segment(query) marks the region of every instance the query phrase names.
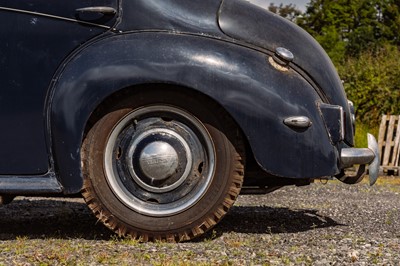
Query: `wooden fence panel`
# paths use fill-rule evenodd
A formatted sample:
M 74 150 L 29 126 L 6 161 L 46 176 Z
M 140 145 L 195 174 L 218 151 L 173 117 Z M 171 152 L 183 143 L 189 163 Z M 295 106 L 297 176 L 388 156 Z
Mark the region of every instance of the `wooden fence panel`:
M 400 116 L 399 119 L 397 122 L 398 123 L 397 126 L 396 135 L 394 143 L 394 149 L 395 151 L 393 157 L 394 155 L 394 165 L 396 166 L 400 166 L 399 162 L 400 154 Z
M 390 173 L 394 175 L 399 175 L 400 173 L 399 159 L 400 153 L 400 115 L 383 115 L 382 118 L 379 131 L 378 141 L 381 163 L 381 172 L 386 173 Z

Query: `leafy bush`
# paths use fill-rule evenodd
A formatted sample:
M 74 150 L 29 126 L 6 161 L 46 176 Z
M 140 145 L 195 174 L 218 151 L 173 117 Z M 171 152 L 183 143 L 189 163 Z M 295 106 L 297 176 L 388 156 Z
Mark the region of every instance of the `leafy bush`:
M 357 117 L 360 121 L 368 126 L 373 128 L 379 126 L 381 114 L 400 114 L 400 52 L 397 46 L 386 45 L 375 51 L 364 51 L 357 57 L 352 57 L 348 58 L 342 63 L 336 64 L 339 74 L 344 81 L 344 85 L 349 99 L 353 101 L 356 107 Z
M 363 129 L 370 129 L 374 130 L 378 128 L 382 114 L 400 114 L 400 0 L 372 0 L 368 1 L 358 0 L 351 1 L 343 0 L 310 0 L 304 13 L 294 12 L 293 6 L 270 6 L 270 10 L 284 17 L 289 18 L 310 33 L 324 48 L 336 66 L 341 77 L 344 81 L 344 85 L 348 96 L 355 104 L 358 124 L 363 124 Z
M 376 126 L 372 128 L 365 124 L 360 122 L 359 121 L 356 125 L 355 140 L 355 146 L 361 148 L 369 147 L 368 146 L 367 133 L 372 133 L 370 134 L 374 135 L 377 139 L 379 131 L 379 127 Z
M 400 0 L 388 0 L 384 1 L 376 0 L 367 1 L 359 0 L 350 1 L 344 0 L 309 0 L 306 11 L 295 19 L 296 23 L 302 27 L 317 39 L 327 52 L 337 67 L 340 75 L 344 81 L 348 97 L 354 101 L 359 119 L 368 126 L 373 128 L 378 125 L 382 114 L 400 114 L 400 54 L 399 50 L 400 44 Z

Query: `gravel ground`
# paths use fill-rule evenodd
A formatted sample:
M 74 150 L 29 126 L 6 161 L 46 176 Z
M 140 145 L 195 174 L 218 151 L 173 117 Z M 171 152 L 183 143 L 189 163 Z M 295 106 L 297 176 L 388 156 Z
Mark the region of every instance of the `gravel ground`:
M 330 182 L 325 185 L 318 182 L 307 187 L 287 187 L 267 195 L 240 196 L 236 204 L 221 223 L 202 238 L 192 242 L 175 244 L 167 243 L 142 243 L 128 239 L 119 239 L 97 222 L 81 199 L 18 198 L 9 205 L 0 207 L 0 265 L 196 265 L 400 265 L 400 180 L 393 178 L 384 178 L 373 188 L 364 183 L 350 186 L 335 182 Z

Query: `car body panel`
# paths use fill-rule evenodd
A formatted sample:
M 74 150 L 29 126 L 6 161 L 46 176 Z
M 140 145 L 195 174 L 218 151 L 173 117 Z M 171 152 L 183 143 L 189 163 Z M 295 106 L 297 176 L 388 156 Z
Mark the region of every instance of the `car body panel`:
M 0 81 L 2 85 L 2 90 L 0 100 L 0 121 L 2 125 L 0 136 L 2 143 L 0 151 L 0 174 L 5 175 L 16 175 L 43 174 L 49 171 L 50 163 L 48 140 L 48 133 L 46 127 L 46 99 L 49 88 L 53 82 L 54 74 L 65 58 L 81 44 L 106 30 L 99 26 L 89 25 L 71 21 L 76 13 L 75 9 L 90 4 L 112 4 L 117 8 L 117 0 L 75 1 L 61 1 L 56 5 L 44 0 L 26 0 L 24 1 L 1 1 L 0 6 L 1 23 L 0 28 Z M 115 19 L 111 18 L 106 23 L 111 24 L 115 23 Z
M 4 128 L 0 133 L 4 143 L 0 151 L 0 174 L 10 188 L 17 192 L 21 183 L 30 184 L 26 179 L 37 177 L 32 190 L 37 189 L 47 177 L 53 181 L 46 191 L 62 191 L 66 194 L 78 193 L 82 188 L 83 180 L 81 168 L 81 146 L 92 114 L 111 96 L 122 91 L 131 92 L 151 86 L 165 86 L 166 94 L 171 87 L 203 93 L 224 108 L 236 122 L 249 144 L 249 151 L 261 169 L 273 177 L 309 180 L 339 175 L 342 170 L 340 150 L 353 144 L 351 119 L 343 119 L 341 114 L 350 115 L 343 87 L 331 63 L 321 48 L 310 36 L 287 21 L 243 1 L 235 0 L 213 0 L 197 1 L 175 0 L 125 0 L 65 1 L 59 6 L 49 5 L 46 0 L 0 1 L 0 13 L 5 21 L 0 27 L 1 80 L 5 86 L 0 97 L 0 118 Z M 277 66 L 273 55 L 278 46 L 289 49 L 296 58 L 287 66 Z M 112 7 L 119 13 L 108 17 L 76 12 L 77 8 L 91 7 Z M 296 127 L 297 123 L 284 123 L 297 116 L 307 122 L 305 127 Z M 336 111 L 328 118 L 320 106 Z M 20 191 L 29 192 L 29 184 Z
M 221 0 L 208 0 L 198 1 L 176 0 L 140 0 L 138 1 L 122 1 L 122 8 L 124 11 L 124 15 L 117 28 L 123 32 L 135 30 L 143 30 L 147 31 L 152 30 L 161 30 L 165 31 L 193 33 L 211 36 L 220 36 L 221 38 L 225 35 L 219 29 L 217 18 Z
M 231 0 L 227 1 L 223 1 L 220 12 L 219 19 L 220 26 L 224 33 L 236 39 L 242 40 L 263 48 L 273 51 L 279 47 L 283 47 L 289 50 L 293 53 L 294 57 L 293 63 L 297 65 L 312 77 L 313 81 L 317 83 L 322 93 L 326 96 L 328 103 L 338 105 L 344 108 L 348 121 L 351 121 L 351 114 L 343 86 L 335 68 L 325 51 L 308 33 L 289 21 L 275 14 L 266 15 L 265 10 L 245 1 L 239 0 Z M 354 145 L 353 135 L 353 131 L 351 123 L 346 123 L 346 129 L 345 140 L 350 145 Z
M 264 169 L 274 175 L 297 178 L 312 177 L 338 174 L 337 153 L 331 144 L 316 105 L 321 101 L 315 90 L 296 71 L 280 72 L 268 63 L 265 54 L 224 41 L 189 35 L 150 32 L 142 33 L 118 35 L 102 39 L 81 51 L 74 59 L 70 61 L 61 75 L 53 93 L 51 113 L 53 140 L 57 162 L 64 185 L 73 185 L 80 180 L 80 147 L 85 127 L 90 114 L 109 96 L 120 89 L 145 84 L 169 84 L 198 91 L 209 96 L 225 108 L 237 122 L 247 137 L 257 160 Z M 303 131 L 294 130 L 283 124 L 285 118 L 299 114 L 309 117 L 314 125 Z M 317 137 L 320 143 L 315 145 Z

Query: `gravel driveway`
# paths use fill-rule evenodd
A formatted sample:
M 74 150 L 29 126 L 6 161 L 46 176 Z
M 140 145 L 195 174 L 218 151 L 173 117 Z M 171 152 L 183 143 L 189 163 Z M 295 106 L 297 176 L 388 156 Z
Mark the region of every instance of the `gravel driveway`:
M 81 199 L 18 198 L 9 205 L 0 207 L 0 265 L 133 265 L 137 264 L 150 265 L 350 265 L 400 265 L 400 180 L 393 178 L 384 178 L 372 189 L 365 183 L 349 186 L 333 181 L 325 185 L 318 182 L 310 186 L 302 187 L 287 187 L 267 195 L 240 196 L 236 204 L 221 223 L 204 237 L 193 242 L 176 244 L 166 243 L 140 243 L 134 240 L 117 238 L 96 221 Z

